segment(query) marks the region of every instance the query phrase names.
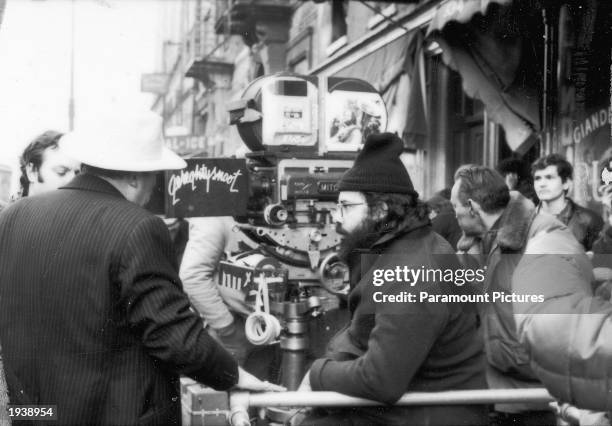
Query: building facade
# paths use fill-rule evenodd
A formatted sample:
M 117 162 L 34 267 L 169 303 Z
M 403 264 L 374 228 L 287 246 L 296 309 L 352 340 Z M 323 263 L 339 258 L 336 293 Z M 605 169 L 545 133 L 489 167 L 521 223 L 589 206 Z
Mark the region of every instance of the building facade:
M 176 9 L 163 15 L 163 21 L 174 20 L 174 28 L 161 39 L 161 69 L 167 77 L 167 90 L 159 95 L 153 108 L 164 115 L 166 135 L 183 155 L 230 156 L 243 145 L 234 128 L 228 125 L 227 103 L 238 98 L 251 81 L 260 76 L 282 71 L 321 76 L 357 77 L 367 80 L 383 95 L 389 117 L 387 130 L 398 133 L 405 141 L 406 163 L 423 198 L 451 185 L 454 171 L 460 164 L 473 163 L 495 166 L 501 159 L 513 155 L 532 161 L 543 153 L 562 152 L 576 165 L 575 198 L 582 204 L 597 201 L 598 174 L 610 145 L 610 3 L 599 0 L 576 0 L 561 2 L 514 0 L 467 1 L 463 0 L 381 1 L 313 0 L 182 0 L 167 7 Z

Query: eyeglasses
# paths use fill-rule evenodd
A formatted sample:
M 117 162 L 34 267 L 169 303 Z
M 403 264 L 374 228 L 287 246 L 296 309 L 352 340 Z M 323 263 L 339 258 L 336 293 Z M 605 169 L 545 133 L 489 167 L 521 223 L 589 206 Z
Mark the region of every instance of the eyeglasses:
M 350 207 L 361 205 L 365 205 L 367 204 L 366 202 L 356 203 L 340 203 L 340 202 L 336 204 L 336 212 L 340 218 L 343 217 L 344 211 L 346 209 Z

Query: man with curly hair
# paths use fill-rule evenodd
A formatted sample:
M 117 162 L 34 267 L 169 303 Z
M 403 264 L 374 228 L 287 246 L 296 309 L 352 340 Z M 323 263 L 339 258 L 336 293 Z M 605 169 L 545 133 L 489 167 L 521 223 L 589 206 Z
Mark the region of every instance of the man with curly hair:
M 34 195 L 41 194 L 58 188 L 69 182 L 79 171 L 80 163 L 69 157 L 63 152 L 58 143 L 63 134 L 57 131 L 49 130 L 36 137 L 25 149 L 20 158 L 20 168 L 21 172 L 20 181 L 20 195 L 24 197 Z
M 39 135 L 30 142 L 19 158 L 21 174 L 20 179 L 20 190 L 17 198 L 41 194 L 58 188 L 69 182 L 79 171 L 80 163 L 64 154 L 58 144 L 59 139 L 64 135 L 60 132 L 49 130 Z M 0 354 L 0 420 L 9 423 L 11 419 L 7 417 L 6 408 L 8 401 L 7 388 L 1 356 Z M 1 205 L 0 211 L 7 206 Z

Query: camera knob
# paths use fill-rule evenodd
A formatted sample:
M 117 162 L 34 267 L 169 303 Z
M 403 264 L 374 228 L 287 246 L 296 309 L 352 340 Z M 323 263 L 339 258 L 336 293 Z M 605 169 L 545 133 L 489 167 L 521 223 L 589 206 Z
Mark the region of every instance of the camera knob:
M 318 243 L 322 240 L 323 236 L 319 229 L 315 229 L 309 233 L 309 237 L 310 241 L 314 243 Z
M 264 219 L 267 224 L 275 226 L 282 225 L 286 222 L 288 217 L 288 213 L 286 209 L 282 205 L 278 204 L 273 204 L 265 207 L 264 212 Z

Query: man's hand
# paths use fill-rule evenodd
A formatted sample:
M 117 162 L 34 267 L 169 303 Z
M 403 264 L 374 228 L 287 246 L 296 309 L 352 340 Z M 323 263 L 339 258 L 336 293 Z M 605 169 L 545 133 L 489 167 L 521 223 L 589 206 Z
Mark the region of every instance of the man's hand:
M 236 387 L 241 389 L 255 391 L 274 391 L 278 392 L 287 390 L 285 387 L 273 384 L 266 381 L 262 381 L 257 378 L 243 369 L 244 368 L 239 367 L 239 374 L 238 381 Z
M 308 370 L 304 376 L 302 381 L 297 391 L 312 391 L 311 385 L 310 382 L 310 370 Z

